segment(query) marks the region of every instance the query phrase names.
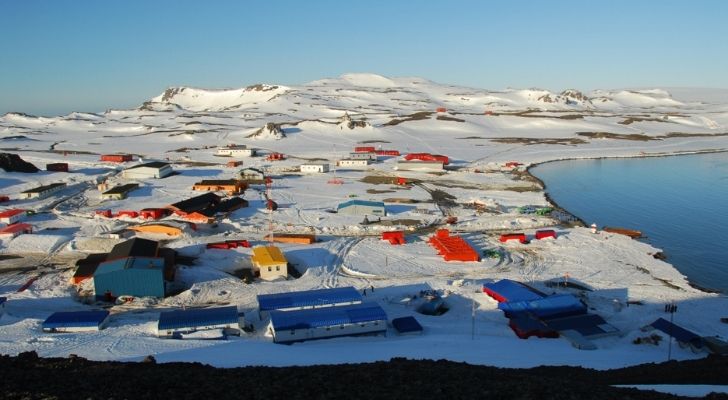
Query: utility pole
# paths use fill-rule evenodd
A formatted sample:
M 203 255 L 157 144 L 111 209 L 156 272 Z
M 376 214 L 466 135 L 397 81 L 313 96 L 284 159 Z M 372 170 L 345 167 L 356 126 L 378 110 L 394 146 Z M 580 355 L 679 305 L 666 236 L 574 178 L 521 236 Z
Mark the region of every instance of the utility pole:
M 474 340 L 475 332 L 475 302 L 473 297 L 471 305 L 471 340 Z
M 670 312 L 670 325 L 668 334 L 669 338 L 668 355 L 668 361 L 672 360 L 671 359 L 671 350 L 673 338 L 673 317 L 677 310 L 677 305 L 674 303 L 670 303 L 665 305 L 665 312 Z

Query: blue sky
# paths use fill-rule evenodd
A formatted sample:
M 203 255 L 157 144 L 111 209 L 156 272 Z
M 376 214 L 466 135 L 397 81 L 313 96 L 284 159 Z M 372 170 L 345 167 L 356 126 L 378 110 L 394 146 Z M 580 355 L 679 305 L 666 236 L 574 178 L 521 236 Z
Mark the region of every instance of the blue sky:
M 17 111 L 38 115 L 55 115 L 75 111 L 102 111 L 108 108 L 133 108 L 170 86 L 241 87 L 256 83 L 298 84 L 348 72 L 370 72 L 390 76 L 419 76 L 440 82 L 492 89 L 538 87 L 552 90 L 639 87 L 728 87 L 728 1 L 615 0 L 595 1 L 465 1 L 398 0 L 337 1 L 319 0 L 283 1 L 208 1 L 164 0 L 143 1 L 29 0 L 0 0 L 0 112 Z

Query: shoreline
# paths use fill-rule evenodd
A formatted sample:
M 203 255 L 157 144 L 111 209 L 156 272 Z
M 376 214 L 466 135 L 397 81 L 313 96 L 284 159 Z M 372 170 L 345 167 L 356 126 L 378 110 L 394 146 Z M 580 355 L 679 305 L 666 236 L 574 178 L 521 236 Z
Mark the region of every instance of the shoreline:
M 710 150 L 705 150 L 664 154 L 643 154 L 632 156 L 615 156 L 585 157 L 581 158 L 573 157 L 546 161 L 529 164 L 526 168 L 525 173 L 528 177 L 536 182 L 541 186 L 543 194 L 546 200 L 554 209 L 565 213 L 574 218 L 579 223 L 575 226 L 587 227 L 590 226 L 581 217 L 577 216 L 569 210 L 561 206 L 548 194 L 545 182 L 531 172 L 532 168 L 549 163 L 567 161 L 590 160 L 617 159 L 652 158 L 661 157 L 670 157 L 690 155 L 712 154 L 721 153 L 728 153 L 728 149 L 712 149 Z M 692 281 L 688 276 L 681 271 L 670 261 L 663 259 L 663 261 L 669 264 L 674 269 L 685 277 L 689 285 L 698 290 L 706 293 L 726 295 L 722 290 L 715 289 L 701 286 Z M 665 249 L 659 248 L 660 252 L 663 253 Z

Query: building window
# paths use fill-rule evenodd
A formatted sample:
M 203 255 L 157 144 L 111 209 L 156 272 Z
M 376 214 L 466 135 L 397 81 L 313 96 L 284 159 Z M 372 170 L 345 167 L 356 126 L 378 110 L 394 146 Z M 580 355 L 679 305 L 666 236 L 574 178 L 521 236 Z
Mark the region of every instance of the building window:
M 276 271 L 280 271 L 280 266 L 276 266 Z
M 272 271 L 271 267 L 267 267 L 268 272 L 271 272 Z

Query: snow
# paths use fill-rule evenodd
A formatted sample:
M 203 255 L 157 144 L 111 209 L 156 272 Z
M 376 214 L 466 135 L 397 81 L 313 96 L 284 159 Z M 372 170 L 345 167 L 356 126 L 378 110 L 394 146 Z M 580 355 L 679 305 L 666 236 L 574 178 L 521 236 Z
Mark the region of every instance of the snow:
M 639 329 L 662 316 L 665 302 L 680 303 L 676 323 L 702 335 L 728 337 L 728 326 L 718 321 L 728 304 L 725 296 L 698 291 L 672 266 L 651 256 L 660 249 L 612 233 L 591 234 L 588 229 L 559 227 L 551 217 L 518 214 L 517 207 L 548 205 L 538 185 L 500 168 L 507 160 L 530 164 L 568 158 L 653 156 L 728 149 L 728 137 L 719 135 L 728 124 L 728 105 L 714 90 L 652 89 L 605 90 L 586 93 L 587 101 L 539 89 L 493 91 L 439 84 L 420 78 L 395 78 L 356 73 L 296 86 L 263 85 L 237 89 L 173 88 L 136 110 L 111 110 L 103 114 L 77 113 L 51 118 L 9 114 L 0 117 L 0 143 L 31 163 L 69 162 L 71 173 L 0 173 L 0 188 L 14 200 L 0 208 L 22 208 L 37 212 L 25 221 L 33 225 L 35 233 L 0 242 L 0 254 L 22 256 L 0 260 L 0 295 L 9 297 L 1 324 L 0 353 L 13 354 L 33 349 L 43 356 L 65 356 L 71 353 L 97 360 L 138 360 L 151 353 L 160 362 L 197 361 L 219 366 L 258 365 L 303 365 L 376 361 L 397 357 L 442 359 L 500 366 L 575 365 L 603 369 L 666 360 L 667 340 L 655 345 L 633 345 L 634 339 L 650 335 Z M 97 209 L 130 210 L 163 206 L 194 195 L 191 184 L 203 179 L 231 179 L 246 167 L 262 168 L 274 176 L 271 196 L 281 207 L 271 216 L 265 209 L 264 185 L 253 185 L 243 194 L 251 206 L 236 211 L 211 226 L 202 226 L 177 238 L 164 238 L 166 245 L 196 259 L 193 265 L 180 266 L 174 284 L 182 293 L 162 299 L 145 298 L 110 306 L 110 326 L 100 332 L 54 335 L 41 332 L 40 324 L 51 312 L 87 309 L 101 305 L 83 303 L 83 294 L 93 289 L 90 281 L 77 288 L 70 285 L 74 261 L 89 254 L 108 251 L 118 240 L 103 235 L 144 221 L 140 219 L 109 219 L 93 215 Z M 387 336 L 340 338 L 284 346 L 273 344 L 256 312 L 256 294 L 348 286 L 369 290 L 366 299 L 379 302 L 391 319 L 415 314 L 426 330 L 422 336 L 397 336 L 390 327 Z M 576 350 L 564 339 L 517 339 L 496 303 L 480 291 L 483 283 L 506 278 L 524 281 L 545 292 L 567 292 L 582 295 L 590 308 L 622 331 L 622 335 L 594 340 L 597 351 Z M 237 304 L 256 329 L 235 341 L 221 342 L 191 337 L 186 340 L 161 340 L 155 336 L 156 318 L 163 309 Z M 246 284 L 232 274 L 250 266 L 250 249 L 207 250 L 204 243 L 243 238 L 262 245 L 270 220 L 276 232 L 315 233 L 320 241 L 310 245 L 280 244 L 287 258 L 302 274 L 302 278 Z M 356 144 L 410 152 L 430 152 L 450 156 L 453 169 L 442 174 L 392 171 L 398 157 L 383 157 L 363 170 L 333 169 L 336 160 L 346 157 Z M 150 159 L 169 160 L 178 174 L 162 179 L 145 181 L 124 200 L 101 202 L 96 184 L 105 179 L 111 186 L 128 182 L 118 172 L 139 161 L 120 165 L 100 162 L 98 154 L 124 152 Z M 503 256 L 476 262 L 444 262 L 425 241 L 449 214 L 459 218 L 451 229 L 480 251 L 494 250 Z M 363 217 L 332 214 L 338 204 L 351 199 L 384 201 L 389 215 L 380 223 L 361 225 Z M 228 158 L 215 156 L 216 147 L 233 143 L 286 154 L 287 160 L 271 162 L 262 157 L 246 158 L 240 168 L 226 168 Z M 528 243 L 498 242 L 499 233 L 518 230 L 530 235 L 542 227 L 555 227 L 559 238 Z M 438 290 L 450 310 L 440 317 L 417 314 L 422 290 Z M 19 200 L 20 192 L 38 185 L 63 181 L 69 187 L 43 200 Z M 641 134 L 657 140 L 589 139 L 578 132 L 607 132 L 620 135 Z M 305 162 L 331 162 L 330 173 L 306 175 L 292 171 Z M 397 176 L 420 180 L 416 186 L 365 183 L 364 178 Z M 279 124 L 287 137 L 246 137 L 269 123 Z M 443 210 L 431 201 L 434 189 L 453 195 L 458 205 Z M 405 230 L 407 245 L 395 246 L 379 239 L 382 231 Z M 583 293 L 546 284 L 563 280 L 567 273 L 569 280 L 593 289 Z M 674 345 L 674 359 L 691 359 L 705 356 Z M 343 115 L 369 123 L 365 128 L 341 128 Z M 21 293 L 15 290 L 40 272 L 39 278 Z M 421 119 L 391 124 L 422 112 L 432 112 Z M 341 185 L 326 184 L 334 177 L 344 181 Z M 484 204 L 482 212 L 464 203 Z M 680 132 L 688 136 L 666 137 L 669 132 Z M 436 107 L 447 107 L 448 113 L 434 113 Z M 442 115 L 462 120 L 435 119 Z
M 677 396 L 696 397 L 704 397 L 711 393 L 719 393 L 728 394 L 728 386 L 724 385 L 677 385 L 663 384 L 661 385 L 615 385 L 615 387 L 632 388 L 643 390 L 651 390 L 663 393 L 673 394 Z

